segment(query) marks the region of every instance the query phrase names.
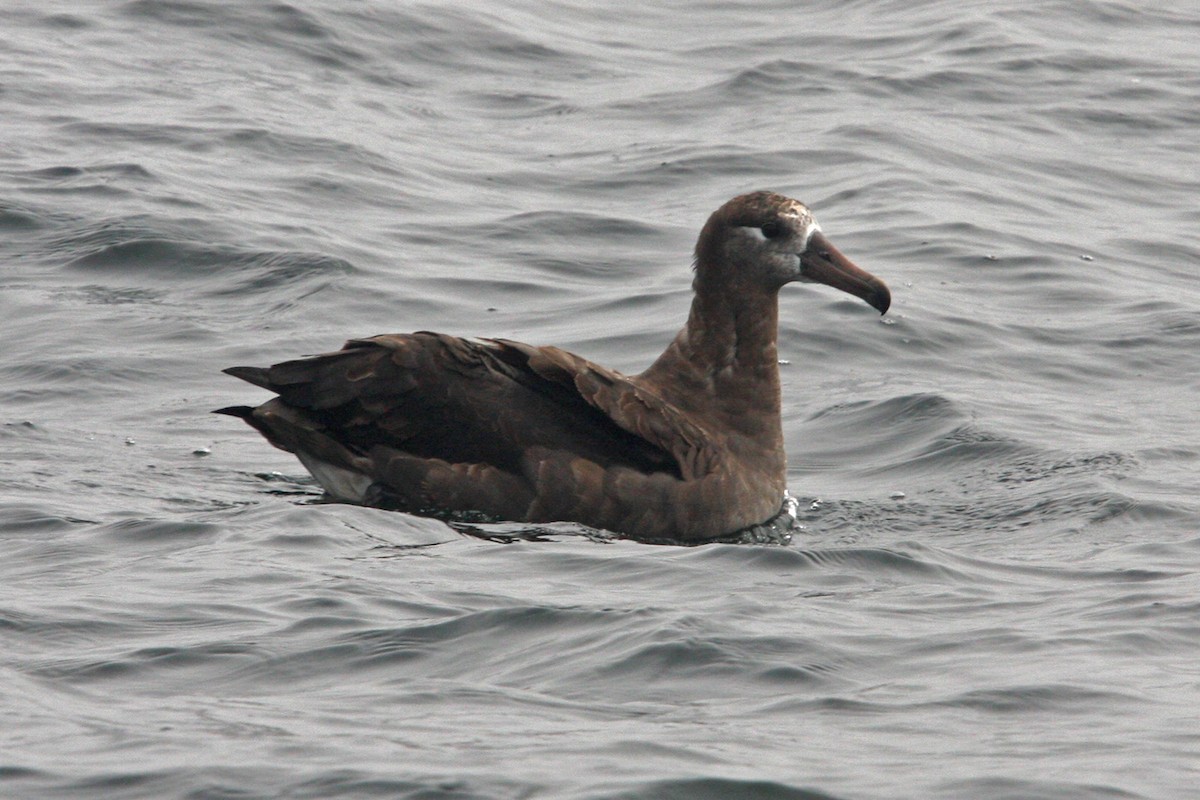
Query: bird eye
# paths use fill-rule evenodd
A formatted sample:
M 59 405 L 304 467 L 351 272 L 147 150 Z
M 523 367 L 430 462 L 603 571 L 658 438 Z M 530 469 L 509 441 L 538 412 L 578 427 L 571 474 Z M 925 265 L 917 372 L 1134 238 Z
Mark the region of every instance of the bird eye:
M 776 220 L 772 220 L 764 223 L 761 227 L 761 231 L 764 236 L 769 239 L 774 239 L 781 235 L 783 231 L 781 224 Z

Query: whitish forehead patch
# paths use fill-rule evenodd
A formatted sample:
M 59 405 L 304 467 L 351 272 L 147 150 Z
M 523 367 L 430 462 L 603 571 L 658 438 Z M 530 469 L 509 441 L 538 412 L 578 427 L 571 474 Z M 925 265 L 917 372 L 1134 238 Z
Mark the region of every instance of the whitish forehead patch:
M 786 210 L 781 211 L 782 216 L 790 217 L 796 220 L 796 227 L 803 231 L 803 237 L 806 244 L 814 231 L 820 231 L 820 226 L 816 221 L 810 209 L 797 201 L 793 201 Z

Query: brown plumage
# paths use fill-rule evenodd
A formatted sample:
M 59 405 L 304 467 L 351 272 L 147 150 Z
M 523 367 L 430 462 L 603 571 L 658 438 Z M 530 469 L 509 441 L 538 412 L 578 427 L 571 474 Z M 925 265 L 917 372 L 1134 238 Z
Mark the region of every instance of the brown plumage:
M 257 408 L 233 407 L 219 411 L 243 418 L 276 446 L 294 453 L 335 499 L 425 514 L 457 514 L 526 522 L 574 521 L 648 540 L 701 541 L 730 535 L 771 518 L 779 511 L 786 486 L 776 345 L 779 288 L 793 280 L 822 282 L 853 294 L 885 313 L 891 300 L 886 285 L 854 265 L 828 243 L 804 204 L 767 191 L 734 197 L 710 217 L 697 242 L 693 301 L 687 324 L 657 360 L 640 375 L 626 376 L 554 347 L 537 347 L 501 339 L 474 340 L 423 331 L 351 340 L 339 351 L 261 368 L 236 366 L 225 371 L 279 395 Z

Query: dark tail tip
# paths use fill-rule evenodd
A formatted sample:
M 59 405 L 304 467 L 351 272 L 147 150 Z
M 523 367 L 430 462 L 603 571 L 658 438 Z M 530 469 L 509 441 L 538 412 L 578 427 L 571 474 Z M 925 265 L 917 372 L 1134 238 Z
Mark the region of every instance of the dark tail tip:
M 235 366 L 221 370 L 225 373 L 261 387 L 270 389 L 269 370 L 267 368 L 243 366 Z
M 253 414 L 254 408 L 250 406 L 231 406 L 213 410 L 212 413 L 227 415 L 243 419 L 249 421 Z

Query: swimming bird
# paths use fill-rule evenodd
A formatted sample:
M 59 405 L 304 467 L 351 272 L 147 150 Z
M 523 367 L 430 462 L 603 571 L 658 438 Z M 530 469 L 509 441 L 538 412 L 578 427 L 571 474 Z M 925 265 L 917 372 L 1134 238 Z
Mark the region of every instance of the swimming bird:
M 504 339 L 470 339 L 425 331 L 349 340 L 341 350 L 265 367 L 233 367 L 223 371 L 277 394 L 259 407 L 236 406 L 217 410 L 244 419 L 276 447 L 294 453 L 332 499 L 427 515 L 527 522 L 573 521 L 643 540 L 695 542 L 724 538 L 774 517 L 780 510 L 786 490 L 777 341 L 779 289 L 793 280 L 824 283 L 862 299 L 884 314 L 891 303 L 888 287 L 835 250 L 804 203 L 763 190 L 732 198 L 709 217 L 695 247 L 693 299 L 687 322 L 665 351 L 641 374 L 627 376 L 555 347 L 530 345 Z

